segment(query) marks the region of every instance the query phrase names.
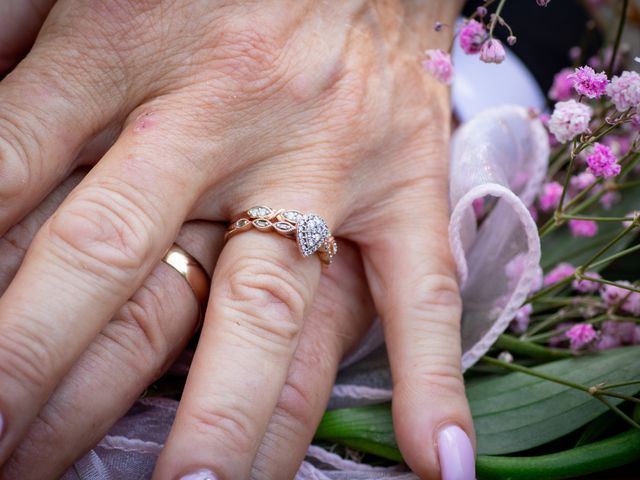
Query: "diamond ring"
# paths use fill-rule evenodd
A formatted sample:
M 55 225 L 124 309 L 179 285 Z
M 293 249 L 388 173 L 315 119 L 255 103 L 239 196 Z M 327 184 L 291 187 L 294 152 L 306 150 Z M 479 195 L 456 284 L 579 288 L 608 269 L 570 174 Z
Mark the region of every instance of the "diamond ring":
M 264 206 L 255 206 L 234 217 L 227 230 L 225 240 L 236 234 L 253 229 L 264 232 L 275 232 L 296 241 L 300 251 L 305 258 L 316 252 L 324 264 L 330 264 L 337 253 L 337 244 L 323 218 L 315 214 L 304 214 L 296 210 L 274 209 Z

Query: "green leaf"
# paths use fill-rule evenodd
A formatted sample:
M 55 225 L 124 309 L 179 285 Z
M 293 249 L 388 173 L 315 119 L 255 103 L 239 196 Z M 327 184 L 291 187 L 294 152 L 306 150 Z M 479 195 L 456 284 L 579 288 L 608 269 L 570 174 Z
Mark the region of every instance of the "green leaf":
M 588 260 L 597 250 L 605 245 L 623 229 L 623 224 L 614 222 L 598 222 L 598 232 L 596 236 L 589 238 L 585 237 L 579 238 L 572 236 L 566 226 L 560 228 L 542 239 L 542 254 L 541 265 L 545 271 L 563 261 L 578 266 Z M 630 188 L 622 193 L 621 200 L 610 210 L 605 210 L 601 207 L 579 213 L 583 215 L 621 217 L 637 209 L 640 202 L 640 188 Z M 628 246 L 634 239 L 634 234 L 628 234 L 607 251 L 606 256 L 619 252 Z M 607 265 L 603 264 L 593 270 L 601 270 Z
M 558 438 L 586 424 L 604 412 L 608 408 L 586 393 L 566 386 L 521 373 L 510 373 L 499 377 L 479 378 L 468 384 L 467 392 L 476 428 L 478 455 L 496 455 L 526 450 Z M 389 404 L 373 406 L 326 411 L 315 438 L 358 448 L 352 441 L 358 440 L 363 450 L 395 461 L 398 456 Z M 573 382 L 589 386 L 603 382 L 619 383 L 640 377 L 640 346 L 607 351 L 598 354 L 556 361 L 533 369 Z M 633 395 L 640 390 L 640 385 L 630 385 L 613 390 L 628 395 Z M 608 401 L 613 404 L 620 404 L 620 399 L 608 397 Z
M 607 410 L 606 406 L 584 392 L 522 373 L 511 373 L 501 377 L 474 381 L 467 391 L 476 430 L 479 454 L 496 455 L 522 451 L 541 445 L 571 432 L 592 420 Z M 532 369 L 576 383 L 591 386 L 602 382 L 617 383 L 640 377 L 640 347 L 628 347 L 587 356 L 556 361 Z M 631 395 L 640 390 L 638 384 L 615 389 L 616 392 Z M 621 403 L 620 399 L 608 397 L 608 401 L 614 405 Z
M 401 458 L 394 435 L 390 404 L 380 404 L 371 406 L 339 409 L 326 411 L 315 435 L 316 440 L 325 440 L 338 443 L 389 459 L 400 461 Z

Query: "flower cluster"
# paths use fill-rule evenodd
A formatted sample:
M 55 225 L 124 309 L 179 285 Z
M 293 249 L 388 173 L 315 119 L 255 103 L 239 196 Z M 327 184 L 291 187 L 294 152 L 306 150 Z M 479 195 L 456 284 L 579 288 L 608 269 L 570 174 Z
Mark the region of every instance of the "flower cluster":
M 565 143 L 573 139 L 577 136 L 588 131 L 593 111 L 590 106 L 580 103 L 573 99 L 556 103 L 554 110 L 548 123 L 548 127 L 550 131 L 560 143 Z
M 453 66 L 452 66 L 450 54 L 440 49 L 432 49 L 425 52 L 426 59 L 423 62 L 423 68 L 434 76 L 439 82 L 446 84 L 450 84 L 453 76 Z
M 593 175 L 608 178 L 616 176 L 621 172 L 621 166 L 617 162 L 618 160 L 611 148 L 600 143 L 595 143 L 590 152 L 586 157 L 586 160 L 589 170 Z
M 494 0 L 487 0 L 477 8 L 472 16 L 462 21 L 457 33 L 457 41 L 463 52 L 469 55 L 479 55 L 479 59 L 486 63 L 500 64 L 506 59 L 506 49 L 502 42 L 493 36 L 495 28 L 499 25 L 507 29 L 509 33 L 507 40 L 508 45 L 513 46 L 518 40 L 504 18 L 499 15 L 501 10 L 499 6 L 496 12 L 489 15 L 488 7 Z M 442 50 L 430 49 L 425 52 L 426 59 L 422 63 L 423 69 L 441 82 L 447 84 L 451 83 L 453 72 L 453 67 L 450 55 Z M 442 22 L 436 22 L 434 28 L 438 33 L 446 27 Z M 544 3 L 547 4 L 549 0 Z

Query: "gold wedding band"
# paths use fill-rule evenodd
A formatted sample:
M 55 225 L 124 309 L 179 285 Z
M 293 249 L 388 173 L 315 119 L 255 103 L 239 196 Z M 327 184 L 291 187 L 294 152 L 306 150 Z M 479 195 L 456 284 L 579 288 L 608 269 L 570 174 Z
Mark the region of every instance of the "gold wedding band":
M 337 244 L 324 219 L 316 214 L 304 214 L 296 210 L 274 209 L 264 206 L 256 206 L 244 211 L 233 217 L 225 236 L 225 241 L 237 234 L 253 229 L 263 232 L 275 232 L 290 239 L 295 240 L 302 255 L 306 257 L 316 253 L 324 264 L 329 265 L 337 253 Z
M 162 261 L 176 270 L 186 281 L 195 295 L 198 306 L 198 315 L 199 321 L 196 330 L 201 327 L 210 289 L 210 278 L 203 266 L 191 255 L 178 245 L 174 243 L 165 254 Z

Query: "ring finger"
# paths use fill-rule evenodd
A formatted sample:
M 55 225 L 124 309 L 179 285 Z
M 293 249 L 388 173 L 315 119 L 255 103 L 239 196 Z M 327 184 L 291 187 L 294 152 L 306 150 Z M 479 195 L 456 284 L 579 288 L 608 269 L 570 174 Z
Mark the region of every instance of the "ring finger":
M 354 245 L 341 242 L 340 255 L 328 270 L 322 276 L 311 311 L 305 322 L 298 346 L 283 389 L 253 464 L 251 475 L 252 480 L 262 480 L 294 478 L 303 460 L 327 405 L 339 364 L 346 353 L 355 348 L 370 326 L 374 316 L 374 311 L 359 254 Z
M 298 341 L 303 319 L 313 300 L 320 276 L 320 261 L 316 258 L 304 258 L 298 253 L 295 243 L 272 233 L 267 234 L 254 229 L 231 238 L 223 250 L 215 270 L 205 324 L 173 427 L 156 468 L 154 479 L 172 479 L 206 468 L 222 479 L 247 478 L 257 451 L 279 399 Z

